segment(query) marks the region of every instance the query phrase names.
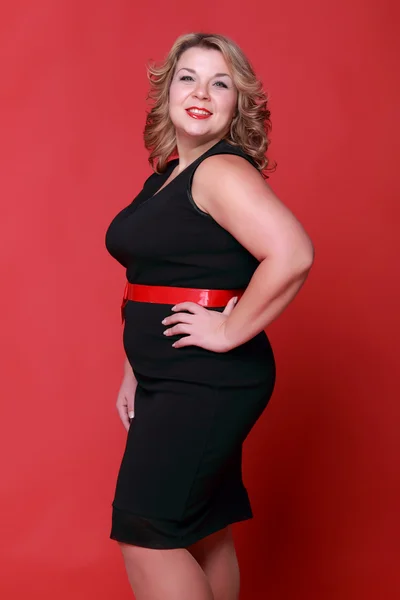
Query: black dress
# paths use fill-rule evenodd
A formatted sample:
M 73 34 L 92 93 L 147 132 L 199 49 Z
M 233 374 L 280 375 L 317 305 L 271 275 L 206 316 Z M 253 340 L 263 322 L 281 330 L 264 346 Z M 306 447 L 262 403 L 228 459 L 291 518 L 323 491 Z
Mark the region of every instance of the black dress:
M 231 523 L 251 518 L 252 514 L 247 492 L 241 480 L 242 443 L 268 403 L 275 383 L 275 364 L 272 350 L 266 334 L 262 332 L 246 343 L 226 353 L 216 353 L 194 346 L 175 349 L 172 344 L 179 336 L 164 337 L 162 320 L 170 314 L 171 305 L 142 303 L 129 301 L 125 307 L 124 348 L 138 382 L 135 400 L 135 416 L 128 433 L 126 446 L 118 477 L 113 505 L 111 539 L 151 548 L 177 548 L 186 547 Z M 253 163 L 241 150 L 223 140 L 201 155 L 157 194 L 178 162 L 171 160 L 165 173 L 151 175 L 135 200 L 115 217 L 107 231 L 106 244 L 109 252 L 126 268 L 127 281 L 140 284 L 213 289 L 245 289 L 259 262 L 229 233 L 195 205 L 191 196 L 191 183 L 196 168 L 207 157 L 218 154 L 236 154 Z

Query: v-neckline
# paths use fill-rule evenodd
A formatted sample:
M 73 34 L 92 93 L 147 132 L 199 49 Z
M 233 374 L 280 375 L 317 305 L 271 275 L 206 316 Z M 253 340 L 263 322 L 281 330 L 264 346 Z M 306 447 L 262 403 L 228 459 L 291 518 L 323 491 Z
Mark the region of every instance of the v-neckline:
M 179 162 L 179 158 L 177 158 L 172 160 L 169 166 L 170 166 L 176 161 L 178 161 L 176 165 L 173 166 L 172 170 L 171 170 L 168 175 L 168 171 L 166 171 L 167 175 L 167 178 L 162 182 L 160 186 L 149 198 L 150 199 L 154 198 L 156 196 L 160 193 L 166 188 L 185 171 L 187 167 L 175 176 L 172 180 L 167 183 L 168 179 Z
M 219 140 L 199 156 L 191 162 L 180 172 L 170 181 L 167 183 L 169 177 L 172 173 L 174 169 L 177 165 L 174 165 L 172 170 L 167 177 L 167 178 L 161 185 L 148 199 L 149 201 L 157 196 L 167 188 L 177 179 L 192 165 L 201 158 L 208 152 L 216 146 L 223 141 L 223 138 Z M 177 160 L 179 165 L 179 157 L 172 160 L 171 164 Z

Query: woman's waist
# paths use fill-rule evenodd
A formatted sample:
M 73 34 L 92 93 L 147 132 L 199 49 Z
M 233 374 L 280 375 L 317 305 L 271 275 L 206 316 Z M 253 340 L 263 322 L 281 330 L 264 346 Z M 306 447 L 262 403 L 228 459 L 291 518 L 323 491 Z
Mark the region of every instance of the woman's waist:
M 262 361 L 271 353 L 271 347 L 265 332 L 262 332 L 247 342 L 225 353 L 216 353 L 197 346 L 188 346 L 184 348 L 175 348 L 171 345 L 183 335 L 165 336 L 164 332 L 168 327 L 161 322 L 172 314 L 171 310 L 172 306 L 166 305 L 132 301 L 128 300 L 124 309 L 125 322 L 124 327 L 124 344 L 133 357 L 146 357 L 150 360 L 164 360 L 179 361 L 181 357 L 188 360 L 201 358 L 206 361 L 233 362 L 240 360 L 245 362 Z M 222 312 L 224 307 L 208 309 Z
M 129 301 L 143 303 L 172 305 L 184 302 L 192 302 L 207 308 L 222 308 L 226 306 L 232 298 L 237 297 L 238 299 L 244 294 L 244 288 L 191 288 L 183 286 L 150 285 L 127 282 L 124 289 L 122 307 Z

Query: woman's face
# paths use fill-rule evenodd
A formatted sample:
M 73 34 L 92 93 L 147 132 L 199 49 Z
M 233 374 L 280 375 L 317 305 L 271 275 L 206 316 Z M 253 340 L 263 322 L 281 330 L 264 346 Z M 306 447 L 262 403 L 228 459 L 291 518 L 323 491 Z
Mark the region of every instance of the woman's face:
M 203 143 L 210 140 L 222 138 L 228 130 L 236 109 L 237 99 L 237 91 L 235 87 L 229 70 L 222 53 L 217 50 L 194 47 L 185 51 L 179 59 L 169 90 L 169 113 L 176 130 L 178 137 L 189 136 Z

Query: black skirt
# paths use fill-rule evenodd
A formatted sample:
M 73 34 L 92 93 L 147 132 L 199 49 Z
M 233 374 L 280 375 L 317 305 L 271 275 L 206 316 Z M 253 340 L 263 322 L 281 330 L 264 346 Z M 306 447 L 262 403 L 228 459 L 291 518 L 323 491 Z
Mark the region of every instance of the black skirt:
M 113 506 L 111 539 L 151 548 L 175 548 L 186 547 L 229 524 L 251 518 L 252 513 L 248 495 L 242 480 L 242 444 L 267 404 L 274 386 L 275 368 L 271 347 L 264 333 L 229 353 L 217 354 L 197 347 L 171 348 L 175 337 L 164 337 L 161 321 L 170 311 L 170 306 L 128 302 L 125 312 L 124 346 L 138 381 L 135 399 L 135 415 L 128 433 L 126 446 L 118 477 Z

